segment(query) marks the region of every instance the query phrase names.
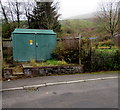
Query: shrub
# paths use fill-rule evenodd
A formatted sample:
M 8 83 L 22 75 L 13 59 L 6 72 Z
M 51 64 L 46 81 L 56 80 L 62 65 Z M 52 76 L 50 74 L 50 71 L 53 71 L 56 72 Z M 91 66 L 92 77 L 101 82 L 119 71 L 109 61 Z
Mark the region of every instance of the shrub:
M 67 46 L 61 43 L 58 46 L 54 52 L 53 55 L 54 58 L 61 60 L 63 59 L 64 60 L 68 63 L 80 64 L 79 63 L 79 56 L 80 56 L 83 67 L 84 72 L 100 71 L 105 70 L 120 70 L 120 51 L 116 49 L 108 49 L 102 50 L 104 49 L 99 49 L 91 50 L 90 43 L 90 41 L 86 39 L 87 40 L 83 40 L 82 42 L 81 51 L 79 55 L 79 50 L 78 46 L 77 48 L 71 48 L 65 47 Z
M 3 47 L 3 55 L 4 61 L 8 63 L 12 62 L 12 48 L 10 47 Z
M 114 46 L 114 42 L 113 41 L 109 39 L 110 40 L 105 40 L 101 42 L 99 42 L 99 46 L 110 46 L 110 45 Z
M 90 49 L 90 45 L 89 47 L 90 43 L 89 39 L 82 39 L 81 42 L 80 54 L 79 51 L 79 42 L 77 38 L 77 40 L 71 39 L 73 40 L 67 40 L 67 41 L 65 40 L 61 42 L 58 43 L 57 47 L 53 53 L 52 56 L 53 54 L 53 58 L 60 60 L 62 60 L 62 59 L 69 63 L 74 63 L 78 64 L 79 62 L 79 58 L 80 56 L 82 60 L 82 56 L 83 58 L 85 54 L 85 56 L 89 53 Z
M 92 56 L 91 61 L 91 70 L 94 71 L 109 70 L 120 70 L 120 60 L 119 55 L 120 57 L 120 51 L 117 50 L 114 52 L 115 51 L 111 52 L 107 52 L 106 50 L 104 51 L 97 51 L 93 52 L 91 58 Z

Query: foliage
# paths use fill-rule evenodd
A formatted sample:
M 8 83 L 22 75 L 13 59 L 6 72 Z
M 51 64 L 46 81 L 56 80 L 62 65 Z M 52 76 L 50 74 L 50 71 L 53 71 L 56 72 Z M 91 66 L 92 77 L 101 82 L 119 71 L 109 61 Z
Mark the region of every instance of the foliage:
M 7 62 L 8 63 L 12 61 L 12 48 L 10 47 L 4 47 L 3 50 L 3 57 L 6 63 Z
M 79 48 L 69 48 L 65 46 L 67 45 L 59 44 L 53 54 L 53 57 L 60 60 L 62 59 L 66 61 L 68 63 L 75 64 L 79 64 L 79 57 L 81 60 L 81 64 L 82 62 L 84 72 L 100 71 L 107 70 L 119 70 L 120 68 L 120 51 L 117 49 L 92 49 L 91 51 L 90 41 L 88 39 L 84 39 L 82 42 L 82 45 L 80 53 L 79 52 Z
M 55 59 L 51 60 L 48 60 L 44 62 L 36 62 L 33 58 L 30 62 L 30 65 L 35 66 L 56 66 L 69 65 L 63 60 L 59 61 L 61 60 L 53 60 Z
M 9 23 L 4 23 L 2 26 L 2 37 L 5 38 L 10 38 L 11 34 L 11 30 L 12 32 L 11 27 Z
M 79 57 L 81 57 L 81 59 L 84 55 L 89 53 L 90 48 L 89 44 L 90 46 L 90 42 L 89 39 L 82 39 L 81 42 L 81 50 L 79 55 L 79 42 L 71 42 L 70 45 L 67 45 L 67 42 L 63 41 L 64 42 L 59 42 L 59 44 L 58 44 L 56 49 L 55 49 L 53 53 L 53 57 L 57 59 L 62 60 L 62 59 L 68 62 L 69 63 L 74 63 L 78 64 L 79 62 Z M 68 42 L 70 42 L 69 39 Z
M 11 22 L 7 23 L 3 21 L 2 24 L 2 37 L 4 38 L 8 38 L 8 40 L 11 36 L 11 34 L 17 26 L 17 22 L 13 22 L 15 23 Z M 21 25 L 21 27 L 23 26 L 25 25 Z
M 102 51 L 95 51 L 92 55 L 91 69 L 94 71 L 107 70 L 119 70 L 120 68 L 120 60 L 119 55 L 120 57 L 120 51 L 118 50 L 109 52 L 106 50 Z
M 36 5 L 33 11 L 33 15 L 32 13 L 29 17 L 30 17 L 30 28 L 39 29 L 52 29 L 56 32 L 60 32 L 62 30 L 60 29 L 61 27 L 59 23 L 59 20 L 58 19 L 60 15 L 57 13 L 57 4 L 56 4 L 52 2 L 36 2 Z
M 11 37 L 11 34 L 17 26 L 17 22 L 13 22 L 15 23 L 11 22 L 7 23 L 3 21 L 2 24 L 2 37 L 8 39 Z M 28 26 L 27 21 L 20 21 L 20 28 L 28 28 Z
M 88 57 L 84 57 L 83 64 L 84 62 L 84 71 L 99 71 L 108 70 L 106 71 L 111 70 L 119 70 L 120 68 L 120 60 L 119 55 L 120 57 L 120 51 L 116 50 L 112 49 L 114 50 L 108 49 L 103 50 L 101 49 L 97 49 L 99 50 L 92 51 L 91 55 L 91 59 L 87 56 Z M 87 65 L 90 63 L 90 64 L 88 67 Z
M 110 46 L 110 45 L 114 46 L 114 42 L 113 41 L 109 39 L 110 40 L 105 40 L 101 42 L 99 42 L 99 46 Z
M 61 26 L 58 19 L 59 19 L 60 14 L 58 14 L 58 2 L 37 2 L 33 0 L 32 1 L 20 2 L 16 0 L 13 2 L 10 0 L 4 4 L 3 5 L 1 1 L 0 4 L 2 8 L 2 21 L 3 19 L 2 28 L 3 38 L 9 38 L 11 35 L 11 33 L 16 27 L 21 28 L 45 29 L 51 29 L 57 32 L 58 36 L 61 36 Z

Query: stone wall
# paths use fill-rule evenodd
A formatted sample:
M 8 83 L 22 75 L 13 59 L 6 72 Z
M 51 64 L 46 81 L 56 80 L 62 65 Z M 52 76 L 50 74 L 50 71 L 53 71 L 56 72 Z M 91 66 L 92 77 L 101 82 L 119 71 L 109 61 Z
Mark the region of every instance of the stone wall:
M 2 78 L 9 79 L 9 78 L 12 79 L 12 77 L 16 76 L 16 77 L 20 78 L 18 77 L 27 77 L 31 76 L 30 77 L 38 76 L 42 76 L 57 75 L 69 74 L 82 73 L 83 71 L 83 70 L 82 66 L 77 65 L 75 66 L 70 65 L 68 66 L 54 66 L 40 67 L 23 67 L 23 73 L 21 74 L 16 74 L 14 73 L 13 75 L 13 70 L 14 69 L 10 68 L 3 69 Z
M 68 74 L 81 73 L 83 72 L 83 70 L 81 66 L 77 65 L 78 66 L 56 66 L 42 67 L 31 67 L 23 68 L 23 73 L 24 71 L 25 76 L 43 76 L 52 75 L 56 75 L 59 74 L 57 75 L 61 74 L 60 75 L 64 74 Z

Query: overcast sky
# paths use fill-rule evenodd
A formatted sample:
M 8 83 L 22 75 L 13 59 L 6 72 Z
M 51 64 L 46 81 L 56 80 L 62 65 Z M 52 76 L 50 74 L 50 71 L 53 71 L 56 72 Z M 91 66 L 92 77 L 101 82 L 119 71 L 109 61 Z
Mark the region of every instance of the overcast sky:
M 61 14 L 61 18 L 59 19 L 63 19 L 78 15 L 86 14 L 88 13 L 95 12 L 97 10 L 100 3 L 108 2 L 113 1 L 117 2 L 120 1 L 120 0 L 54 0 L 59 2 L 59 6 L 60 8 L 59 13 Z M 46 2 L 51 0 L 36 0 L 39 1 L 46 1 Z M 5 2 L 8 0 L 1 0 Z M 22 0 L 17 0 L 20 1 L 24 1 Z M 23 0 L 25 1 L 27 0 Z
M 94 12 L 97 10 L 98 6 L 99 3 L 107 1 L 112 1 L 110 0 L 58 0 L 60 3 L 60 13 L 62 14 L 61 19 L 63 19 L 73 16 L 84 14 Z M 119 0 L 115 0 L 113 1 L 117 1 Z

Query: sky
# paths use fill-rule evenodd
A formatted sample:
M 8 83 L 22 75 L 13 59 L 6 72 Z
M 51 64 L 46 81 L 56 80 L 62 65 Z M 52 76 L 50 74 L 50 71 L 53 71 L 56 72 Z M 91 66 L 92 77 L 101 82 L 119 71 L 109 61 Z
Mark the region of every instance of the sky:
M 98 8 L 100 4 L 101 3 L 113 1 L 117 1 L 116 2 L 120 1 L 120 0 L 54 0 L 58 2 L 59 2 L 59 8 L 60 6 L 59 11 L 59 12 L 61 15 L 60 19 L 64 19 L 75 16 L 89 13 L 95 12 Z M 50 0 L 35 0 L 38 1 L 44 1 L 48 2 L 46 1 L 52 1 Z M 5 2 L 6 1 L 8 0 L 1 0 Z M 24 1 L 22 0 L 17 0 L 20 1 Z M 23 0 L 25 1 L 27 0 Z
M 109 0 L 58 0 L 59 2 L 60 9 L 59 13 L 61 14 L 61 19 L 63 19 L 78 15 L 80 15 L 89 13 L 94 12 L 98 9 L 100 3 L 108 1 L 111 1 Z M 119 0 L 115 0 L 113 1 L 117 1 Z

